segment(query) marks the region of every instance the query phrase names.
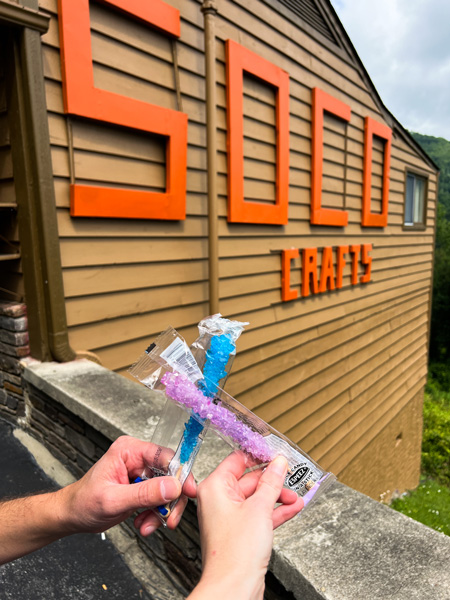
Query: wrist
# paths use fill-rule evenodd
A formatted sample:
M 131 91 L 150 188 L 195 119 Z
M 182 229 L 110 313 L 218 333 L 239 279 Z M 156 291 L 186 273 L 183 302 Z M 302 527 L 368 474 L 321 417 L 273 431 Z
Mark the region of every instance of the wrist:
M 40 515 L 44 533 L 56 539 L 75 533 L 72 523 L 72 519 L 66 491 L 66 487 L 43 495 L 39 506 L 36 507 Z
M 258 576 L 253 576 L 249 573 L 241 573 L 235 570 L 224 572 L 212 569 L 210 570 L 204 570 L 199 583 L 195 590 L 198 594 L 198 600 L 205 598 L 209 600 L 214 597 L 219 598 L 233 598 L 233 600 L 262 600 L 265 586 L 265 573 Z M 192 599 L 196 600 L 197 594 Z
M 73 508 L 71 484 L 48 495 L 46 506 L 47 519 L 47 523 L 54 532 L 60 537 L 62 537 L 76 533 L 79 533 L 79 529 L 76 524 L 76 514 Z

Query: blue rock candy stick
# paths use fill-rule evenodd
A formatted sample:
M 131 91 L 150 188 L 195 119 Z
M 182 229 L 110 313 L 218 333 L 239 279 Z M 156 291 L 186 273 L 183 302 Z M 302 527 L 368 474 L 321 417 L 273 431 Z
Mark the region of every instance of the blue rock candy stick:
M 206 379 L 199 382 L 199 387 L 205 395 L 211 397 L 215 395 L 220 380 L 227 376 L 226 367 L 229 360 L 230 356 L 235 350 L 235 345 L 228 335 L 220 335 L 211 338 L 210 346 L 206 354 L 206 361 L 203 369 L 203 373 Z M 183 464 L 188 461 L 198 442 L 198 437 L 204 428 L 202 424 L 205 420 L 196 415 L 196 417 L 191 416 L 185 426 L 180 454 L 180 463 Z
M 216 336 L 211 339 L 210 347 L 206 354 L 206 361 L 203 370 L 204 379 L 199 383 L 199 387 L 207 396 L 211 397 L 215 395 L 220 380 L 227 376 L 226 366 L 232 353 L 235 349 L 235 345 L 227 334 L 220 336 Z
M 180 452 L 180 463 L 182 464 L 186 463 L 189 459 L 196 446 L 198 439 L 199 434 L 201 433 L 204 428 L 202 424 L 195 418 L 191 416 L 188 422 L 185 426 L 185 429 L 183 435 L 183 440 Z
M 229 335 L 224 334 L 211 337 L 210 346 L 206 354 L 206 360 L 203 369 L 203 375 L 208 378 L 199 382 L 199 387 L 206 396 L 213 397 L 216 393 L 219 382 L 227 376 L 226 366 L 229 360 L 230 356 L 235 350 L 235 344 Z M 195 451 L 199 443 L 199 437 L 204 428 L 203 424 L 206 420 L 195 413 L 195 416 L 191 416 L 185 426 L 180 451 L 180 465 L 187 463 Z M 164 518 L 170 514 L 170 510 L 167 505 L 156 508 Z

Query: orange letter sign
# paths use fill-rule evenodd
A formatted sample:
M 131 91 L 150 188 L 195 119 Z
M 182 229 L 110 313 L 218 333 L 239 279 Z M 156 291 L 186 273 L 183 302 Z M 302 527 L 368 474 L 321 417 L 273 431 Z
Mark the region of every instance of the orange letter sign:
M 295 248 L 288 249 L 282 250 L 282 301 L 288 301 L 296 299 L 298 296 L 298 290 L 291 289 L 290 284 L 291 260 L 299 257 L 299 250 Z
M 94 86 L 90 26 L 89 0 L 59 0 L 59 13 L 65 112 L 87 118 L 106 122 L 159 135 L 166 137 L 166 191 L 162 193 L 71 184 L 71 216 L 84 216 L 180 220 L 185 218 L 186 185 L 187 125 L 187 114 L 157 106 L 99 89 Z M 180 36 L 180 22 L 179 11 L 160 0 L 145 2 L 138 0 L 103 0 L 108 4 L 173 36 Z
M 356 285 L 358 282 L 358 270 L 359 258 L 361 247 L 361 245 L 350 245 L 350 252 L 352 255 L 352 270 L 351 281 L 352 285 Z
M 351 110 L 349 106 L 318 88 L 314 88 L 312 103 L 313 107 L 312 118 L 312 152 L 311 183 L 311 211 L 310 222 L 315 225 L 336 226 L 342 227 L 347 225 L 348 221 L 348 215 L 347 211 L 342 210 L 322 208 L 321 204 L 322 200 L 323 149 L 323 134 L 324 110 L 336 116 L 345 121 L 350 121 Z
M 365 141 L 364 164 L 363 187 L 363 199 L 362 226 L 375 227 L 386 227 L 388 218 L 389 180 L 392 130 L 387 126 L 374 120 L 370 117 L 366 117 L 365 122 Z M 371 191 L 372 169 L 372 156 L 373 136 L 375 135 L 385 140 L 384 162 L 383 169 L 382 211 L 381 214 L 371 213 Z
M 228 128 L 228 222 L 285 225 L 288 221 L 289 167 L 289 76 L 286 72 L 231 40 L 227 40 L 226 46 L 227 64 L 227 106 Z M 244 126 L 243 109 L 243 75 L 244 71 L 253 75 L 277 88 L 276 101 L 276 126 L 277 138 L 276 161 L 276 201 L 273 205 L 244 200 L 244 169 L 243 130 Z
M 337 246 L 337 264 L 336 287 L 337 289 L 341 289 L 343 284 L 343 271 L 346 264 L 345 256 L 349 251 L 349 246 L 347 245 Z
M 310 293 L 310 282 L 312 283 L 313 293 L 317 294 L 319 290 L 318 287 L 317 264 L 317 248 L 304 248 L 302 254 L 302 297 L 308 297 Z
M 372 249 L 372 244 L 362 244 L 362 256 L 361 261 L 365 268 L 365 273 L 361 276 L 360 281 L 361 283 L 365 283 L 369 282 L 371 278 L 371 274 L 372 258 L 369 253 Z
M 333 264 L 333 251 L 332 247 L 324 247 L 322 253 L 322 261 L 319 288 L 320 293 L 327 291 L 327 289 L 331 290 L 335 290 L 335 280 Z

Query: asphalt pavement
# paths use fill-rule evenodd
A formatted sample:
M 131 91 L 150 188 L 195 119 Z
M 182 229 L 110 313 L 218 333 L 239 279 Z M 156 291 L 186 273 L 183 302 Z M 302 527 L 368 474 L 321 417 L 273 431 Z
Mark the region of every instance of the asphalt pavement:
M 125 600 L 151 600 L 149 596 L 124 562 L 119 553 L 108 539 L 102 539 L 101 534 L 78 534 L 60 540 L 31 554 L 4 565 L 0 566 L 0 600 Z M 0 499 L 11 498 L 56 489 L 57 485 L 41 469 L 30 452 L 13 435 L 13 425 L 0 418 Z

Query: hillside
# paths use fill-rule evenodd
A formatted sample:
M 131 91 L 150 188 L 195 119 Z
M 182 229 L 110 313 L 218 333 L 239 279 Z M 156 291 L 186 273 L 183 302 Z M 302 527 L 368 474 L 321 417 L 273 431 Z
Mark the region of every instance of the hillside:
M 422 147 L 429 156 L 434 160 L 441 170 L 439 178 L 439 190 L 438 201 L 445 209 L 446 218 L 450 220 L 450 141 L 440 137 L 439 138 L 418 133 L 410 132 L 412 136 Z
M 437 215 L 436 242 L 434 268 L 430 347 L 430 357 L 432 361 L 448 364 L 450 353 L 450 312 L 448 308 L 448 300 L 450 296 L 450 142 L 444 139 L 410 132 L 411 134 L 427 153 L 436 163 L 441 170 L 439 181 L 439 193 L 438 197 L 439 205 Z

